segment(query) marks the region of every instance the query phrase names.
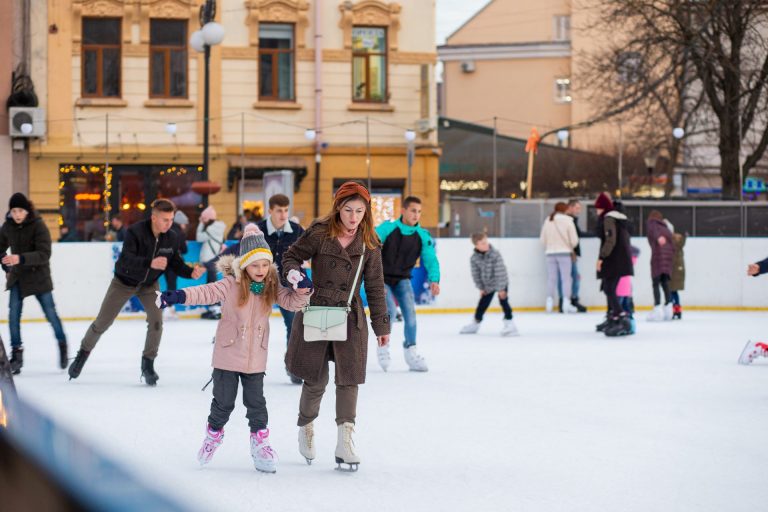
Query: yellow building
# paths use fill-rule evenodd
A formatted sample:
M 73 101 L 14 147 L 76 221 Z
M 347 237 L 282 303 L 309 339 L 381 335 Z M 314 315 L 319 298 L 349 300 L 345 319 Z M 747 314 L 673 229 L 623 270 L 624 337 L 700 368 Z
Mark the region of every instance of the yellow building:
M 595 113 L 584 94 L 590 88 L 583 84 L 573 84 L 574 77 L 578 76 L 578 56 L 591 50 L 601 40 L 573 27 L 585 26 L 588 13 L 583 2 L 577 6 L 570 0 L 540 0 L 534 4 L 521 0 L 491 0 L 463 25 L 447 38 L 446 43 L 437 50 L 444 67 L 442 105 L 442 116 L 492 126 L 495 117 L 499 133 L 527 139 L 533 126 L 543 133 L 590 119 Z M 554 132 L 544 141 L 552 144 L 569 145 L 583 150 L 615 152 L 618 132 L 615 123 L 605 123 L 568 133 L 570 140 L 557 138 Z
M 207 173 L 202 164 L 204 86 L 204 57 L 189 46 L 190 35 L 200 27 L 198 14 L 203 0 L 48 0 L 34 3 L 31 20 L 32 75 L 46 120 L 46 136 L 29 142 L 30 194 L 51 228 L 62 222 L 75 226 L 83 237 L 87 228 L 118 211 L 129 222 L 141 218 L 154 197 L 172 197 L 194 222 L 207 199 L 193 191 L 192 182 L 211 180 L 222 187 L 208 198 L 223 220 L 231 224 L 245 207 L 264 211 L 264 172 L 290 170 L 295 183 L 294 212 L 305 225 L 329 209 L 334 188 L 348 178 L 371 180 L 380 218 L 396 212 L 400 198 L 410 190 L 425 200 L 424 226 L 436 226 L 438 206 L 438 152 L 435 130 L 435 4 L 418 0 L 387 3 L 377 0 L 217 0 L 216 19 L 226 31 L 223 42 L 210 50 L 210 164 Z M 405 131 L 415 130 L 415 154 L 409 184 Z

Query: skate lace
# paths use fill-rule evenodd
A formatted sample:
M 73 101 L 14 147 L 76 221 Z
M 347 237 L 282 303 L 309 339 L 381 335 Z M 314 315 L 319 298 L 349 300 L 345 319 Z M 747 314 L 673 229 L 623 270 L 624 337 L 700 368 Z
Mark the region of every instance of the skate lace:
M 352 433 L 354 433 L 354 429 L 353 426 L 346 426 L 345 424 L 343 432 L 343 440 L 345 444 L 348 448 L 351 454 L 355 455 L 354 446 L 354 442 L 351 436 Z
M 307 447 L 310 451 L 313 447 L 313 435 L 314 435 L 312 422 L 308 424 L 304 426 L 305 432 L 305 436 Z

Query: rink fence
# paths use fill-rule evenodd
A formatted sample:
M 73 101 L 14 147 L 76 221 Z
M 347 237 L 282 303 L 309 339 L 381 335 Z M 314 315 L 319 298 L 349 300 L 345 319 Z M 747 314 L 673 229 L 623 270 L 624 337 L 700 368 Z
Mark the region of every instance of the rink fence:
M 681 294 L 683 306 L 692 309 L 733 310 L 768 310 L 768 278 L 754 278 L 746 276 L 746 265 L 768 256 L 768 245 L 765 238 L 700 238 L 688 238 L 685 248 L 686 274 L 685 290 Z M 105 243 L 58 243 L 53 245 L 51 264 L 54 284 L 54 296 L 59 314 L 65 320 L 87 320 L 95 317 L 112 276 L 115 255 L 119 252 L 119 244 Z M 546 271 L 543 251 L 537 238 L 492 238 L 490 243 L 502 253 L 508 269 L 510 282 L 509 292 L 511 305 L 519 311 L 535 311 L 543 309 L 546 296 Z M 441 294 L 428 304 L 420 305 L 419 311 L 441 313 L 470 313 L 476 305 L 479 295 L 472 281 L 469 262 L 473 249 L 468 239 L 441 238 L 435 241 L 441 268 Z M 582 240 L 582 256 L 578 263 L 582 277 L 580 297 L 583 304 L 600 309 L 606 304 L 594 272 L 599 240 L 591 238 Z M 641 309 L 652 304 L 650 269 L 650 250 L 646 238 L 633 238 L 632 243 L 641 250 L 635 270 L 634 287 L 635 302 Z M 45 319 L 35 298 L 25 300 L 23 318 L 27 321 Z M 0 295 L 0 322 L 8 322 L 8 292 Z M 143 318 L 144 314 L 136 313 L 135 305 L 128 303 L 121 318 Z M 205 282 L 179 279 L 179 286 L 185 286 Z M 189 257 L 194 261 L 197 242 L 192 242 Z M 418 274 L 414 281 L 417 291 L 423 287 Z M 190 312 L 183 316 L 196 317 L 198 313 Z

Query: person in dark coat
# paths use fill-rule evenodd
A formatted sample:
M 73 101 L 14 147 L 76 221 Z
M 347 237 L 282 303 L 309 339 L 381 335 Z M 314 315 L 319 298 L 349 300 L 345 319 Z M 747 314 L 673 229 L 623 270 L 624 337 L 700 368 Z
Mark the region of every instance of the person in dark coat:
M 672 320 L 673 312 L 669 284 L 670 278 L 672 273 L 675 249 L 672 234 L 659 211 L 653 210 L 649 214 L 646 224 L 646 234 L 651 250 L 651 272 L 654 300 L 654 310 L 649 314 L 648 321 L 654 321 Z M 664 306 L 661 305 L 661 296 L 659 288 L 663 291 L 664 299 Z
M 630 238 L 627 226 L 628 219 L 624 214 L 616 210 L 610 196 L 603 192 L 598 197 L 595 202 L 595 208 L 598 215 L 598 235 L 600 239 L 600 249 L 596 267 L 598 276 L 601 281 L 601 289 L 606 295 L 608 306 L 607 321 L 597 327 L 599 331 L 603 331 L 608 336 L 617 336 L 631 334 L 631 323 L 626 313 L 621 306 L 616 292 L 617 286 L 621 277 L 633 275 Z
M 283 256 L 290 246 L 303 234 L 304 230 L 299 223 L 289 221 L 290 209 L 290 198 L 283 194 L 275 194 L 268 199 L 268 215 L 257 224 L 262 232 L 274 256 L 274 262 L 278 269 L 278 275 L 282 275 L 282 260 Z M 278 305 L 287 331 L 286 344 L 290 339 L 295 312 L 282 307 Z M 292 383 L 300 385 L 303 381 L 286 369 L 286 372 Z M 283 281 L 283 285 L 287 287 L 287 283 Z
M 60 237 L 58 240 L 59 243 L 78 242 L 81 240 L 78 237 L 77 232 L 70 229 L 70 227 L 66 224 L 62 224 L 60 227 Z
M 170 230 L 174 217 L 175 205 L 169 199 L 158 199 L 152 203 L 151 218 L 130 225 L 121 252 L 115 264 L 114 276 L 108 288 L 96 318 L 86 331 L 75 359 L 67 370 L 71 379 L 78 378 L 89 356 L 101 337 L 112 324 L 127 301 L 135 295 L 141 303 L 147 315 L 147 333 L 141 363 L 141 375 L 147 385 L 154 386 L 159 378 L 154 369 L 154 361 L 157 355 L 162 335 L 163 320 L 162 311 L 155 306 L 156 297 L 159 292 L 158 279 L 169 266 L 178 274 L 187 278 L 198 279 L 206 269 L 198 265 L 193 269 L 185 264 L 179 253 L 179 242 L 175 233 Z
M 365 187 L 355 182 L 346 182 L 336 192 L 332 208 L 327 216 L 314 222 L 282 257 L 283 277 L 296 286 L 295 277 L 300 274 L 303 261 L 310 260 L 315 291 L 310 300 L 310 306 L 346 306 L 361 259 L 363 263 L 361 275 L 354 290 L 351 308 L 347 321 L 348 335 L 346 341 L 322 341 L 304 342 L 303 312 L 298 312 L 295 317 L 285 361 L 289 371 L 304 381 L 299 407 L 300 451 L 308 460 L 314 459 L 313 422 L 318 416 L 321 402 L 329 377 L 329 361 L 335 362 L 336 408 L 336 420 L 338 428 L 338 441 L 335 460 L 348 464 L 359 464 L 359 458 L 353 451 L 351 438 L 356 416 L 358 385 L 365 382 L 368 344 L 368 331 L 365 312 L 360 294 L 360 287 L 363 280 L 370 311 L 370 321 L 380 347 L 389 344 L 390 318 L 386 304 L 381 245 L 373 225 L 370 194 Z
M 677 233 L 673 231 L 673 240 L 675 249 L 672 273 L 669 284 L 671 298 L 673 305 L 673 319 L 682 319 L 682 308 L 679 291 L 684 290 L 685 282 L 685 265 L 684 248 L 687 238 L 686 234 Z
M 6 289 L 10 291 L 9 308 L 9 325 L 12 351 L 10 364 L 13 374 L 19 374 L 23 365 L 23 350 L 20 327 L 23 299 L 29 296 L 35 296 L 53 330 L 59 346 L 59 365 L 63 370 L 67 364 L 67 339 L 55 307 L 52 292 L 53 287 L 50 270 L 51 242 L 50 232 L 41 218 L 37 215 L 31 202 L 21 193 L 16 193 L 11 196 L 5 222 L 0 230 L 0 252 L 2 268 L 6 273 Z M 10 247 L 11 254 L 5 254 Z

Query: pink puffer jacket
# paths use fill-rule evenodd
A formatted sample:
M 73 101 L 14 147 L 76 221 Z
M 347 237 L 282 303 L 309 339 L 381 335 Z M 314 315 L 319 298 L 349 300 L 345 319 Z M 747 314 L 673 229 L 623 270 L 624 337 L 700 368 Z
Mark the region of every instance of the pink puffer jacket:
M 212 364 L 213 368 L 251 374 L 265 372 L 268 351 L 269 331 L 269 320 L 272 309 L 272 304 L 265 308 L 261 296 L 251 294 L 245 306 L 239 307 L 239 279 L 241 271 L 236 265 L 232 265 L 233 257 L 221 257 L 217 266 L 226 277 L 216 282 L 184 289 L 186 296 L 185 305 L 206 305 L 221 302 L 221 319 L 218 324 L 216 333 Z M 291 289 L 280 286 L 278 293 L 278 303 L 282 308 L 293 311 L 301 310 L 309 301 L 309 295 L 300 295 Z

